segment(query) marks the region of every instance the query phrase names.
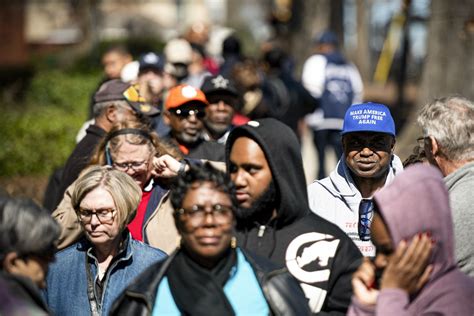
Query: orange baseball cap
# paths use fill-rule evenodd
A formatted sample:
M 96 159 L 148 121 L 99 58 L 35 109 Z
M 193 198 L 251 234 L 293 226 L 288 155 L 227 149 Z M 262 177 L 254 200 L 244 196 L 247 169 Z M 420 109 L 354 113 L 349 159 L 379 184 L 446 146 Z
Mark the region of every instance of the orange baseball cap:
M 185 84 L 182 84 L 170 89 L 167 98 L 165 102 L 165 106 L 167 110 L 174 108 L 179 107 L 184 104 L 193 101 L 197 101 L 198 103 L 202 103 L 203 106 L 207 106 L 208 102 L 204 94 L 201 90 Z

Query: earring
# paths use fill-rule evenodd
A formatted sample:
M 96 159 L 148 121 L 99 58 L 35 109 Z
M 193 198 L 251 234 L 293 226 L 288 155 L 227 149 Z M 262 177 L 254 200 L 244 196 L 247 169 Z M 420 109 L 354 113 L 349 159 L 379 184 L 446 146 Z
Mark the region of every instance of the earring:
M 234 249 L 237 247 L 237 240 L 235 236 L 232 236 L 230 244 L 231 248 Z

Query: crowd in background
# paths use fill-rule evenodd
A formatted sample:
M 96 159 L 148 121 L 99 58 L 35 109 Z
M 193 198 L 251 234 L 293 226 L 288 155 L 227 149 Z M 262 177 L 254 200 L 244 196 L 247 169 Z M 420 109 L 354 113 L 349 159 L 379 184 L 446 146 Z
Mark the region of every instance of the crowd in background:
M 356 67 L 342 56 L 336 36 L 328 30 L 314 39 L 314 54 L 305 61 L 301 79 L 294 76 L 292 58 L 276 43 L 262 44 L 261 59 L 245 57 L 238 37 L 232 34 L 223 41 L 220 61 L 206 53 L 207 28 L 197 32 L 191 28 L 183 37 L 168 41 L 161 52 L 144 52 L 135 59 L 124 45 L 110 46 L 101 57 L 105 76 L 95 91 L 91 91 L 90 116 L 77 135 L 77 144 L 64 166 L 53 174 L 44 197 L 44 209 L 27 200 L 0 197 L 0 315 L 239 315 L 419 315 L 423 314 L 474 315 L 474 248 L 469 244 L 474 230 L 472 187 L 474 183 L 474 103 L 461 96 L 450 96 L 427 103 L 417 118 L 423 132 L 413 154 L 403 162 L 394 154 L 397 130 L 389 107 L 363 99 L 363 84 Z M 318 177 L 307 187 L 300 148 L 304 128 L 311 128 L 319 162 Z M 329 146 L 335 150 L 339 162 L 329 175 L 325 173 L 325 155 Z

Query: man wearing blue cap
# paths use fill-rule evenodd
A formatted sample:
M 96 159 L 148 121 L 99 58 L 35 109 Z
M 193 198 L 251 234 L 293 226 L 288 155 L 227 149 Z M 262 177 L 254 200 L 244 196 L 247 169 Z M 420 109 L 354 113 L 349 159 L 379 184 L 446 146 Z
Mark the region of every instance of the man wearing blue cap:
M 164 73 L 164 68 L 165 62 L 164 57 L 153 52 L 148 52 L 141 55 L 138 60 L 139 64 L 139 68 L 137 82 L 140 88 L 140 94 L 151 104 L 162 112 L 164 111 L 163 105 L 166 92 Z M 152 125 L 157 134 L 162 137 L 168 134 L 170 130 L 167 124 L 163 123 L 163 115 L 153 117 Z
M 340 227 L 354 242 L 365 256 L 375 256 L 375 248 L 370 240 L 370 225 L 373 214 L 372 196 L 377 190 L 391 182 L 397 174 L 403 170 L 401 160 L 393 153 L 395 142 L 395 125 L 389 109 L 385 105 L 374 103 L 354 104 L 346 111 L 342 131 L 342 140 L 343 154 L 336 167 L 329 176 L 321 180 L 317 180 L 308 186 L 309 201 L 312 211 Z
M 308 126 L 313 130 L 313 136 L 314 142 L 317 152 L 319 164 L 318 179 L 323 179 L 326 175 L 325 168 L 325 162 L 326 150 L 329 146 L 333 148 L 337 157 L 342 156 L 342 149 L 339 135 L 342 128 L 344 115 L 346 111 L 351 104 L 358 103 L 362 101 L 363 84 L 359 73 L 356 67 L 351 63 L 346 60 L 339 50 L 337 37 L 332 31 L 324 31 L 315 41 L 315 54 L 309 57 L 304 64 L 302 74 L 302 82 L 304 86 L 319 103 L 319 107 L 311 114 L 306 116 L 305 121 Z
M 164 89 L 163 76 L 163 71 L 165 62 L 163 57 L 153 52 L 149 52 L 140 56 L 139 61 L 139 69 L 138 76 L 137 80 L 140 86 L 140 94 L 149 102 L 155 105 L 161 105 L 163 96 Z

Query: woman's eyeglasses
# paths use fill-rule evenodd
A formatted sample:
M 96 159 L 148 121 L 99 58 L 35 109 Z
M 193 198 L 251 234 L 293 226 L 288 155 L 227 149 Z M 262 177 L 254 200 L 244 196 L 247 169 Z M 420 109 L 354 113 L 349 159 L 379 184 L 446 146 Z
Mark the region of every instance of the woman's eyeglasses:
M 198 225 L 203 222 L 207 215 L 212 215 L 213 219 L 215 220 L 217 224 L 224 224 L 228 222 L 232 217 L 232 207 L 230 206 L 215 204 L 210 208 L 200 205 L 194 205 L 190 208 L 182 208 L 176 211 L 178 214 L 187 216 L 191 220 L 194 225 Z
M 203 110 L 193 109 L 178 109 L 180 108 L 174 110 L 170 110 L 171 113 L 177 116 L 182 119 L 187 118 L 190 116 L 196 116 L 196 118 L 201 119 L 203 119 L 204 118 L 206 114 Z
M 143 161 L 139 162 L 125 162 L 121 163 L 115 162 L 112 164 L 114 168 L 120 171 L 126 172 L 130 168 L 134 170 L 134 171 L 138 171 L 145 168 L 147 166 L 148 162 L 146 161 Z
M 78 216 L 81 222 L 86 223 L 92 222 L 91 221 L 93 216 L 95 215 L 101 224 L 110 224 L 113 222 L 114 218 L 114 214 L 116 210 L 112 208 L 108 209 L 103 209 L 92 211 L 94 210 L 80 209 L 78 212 Z

